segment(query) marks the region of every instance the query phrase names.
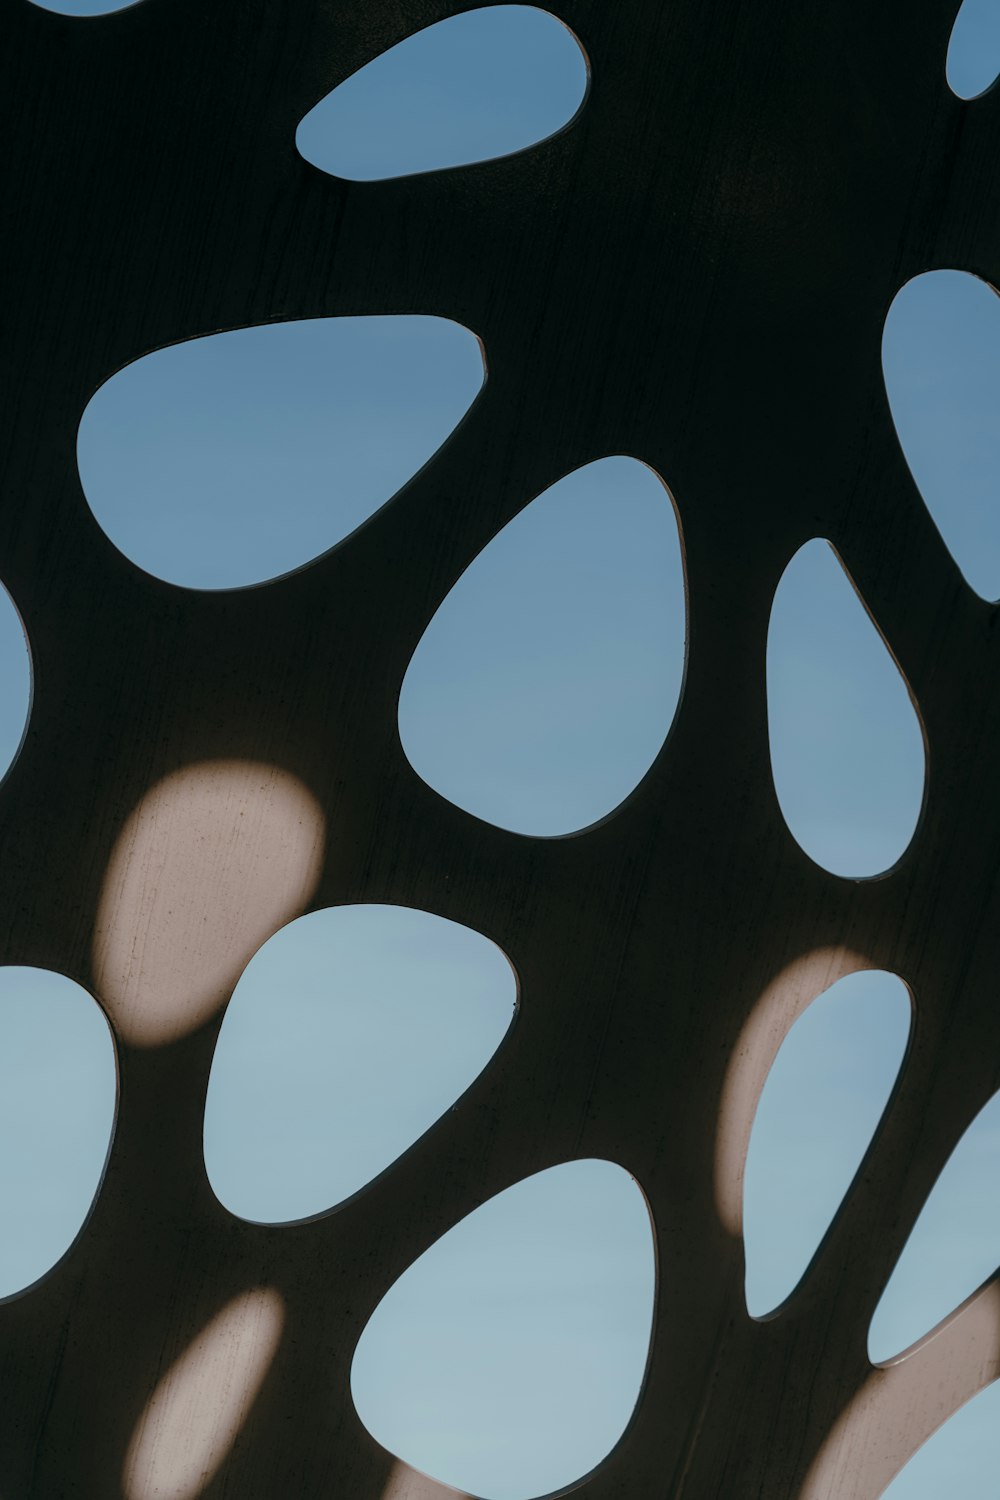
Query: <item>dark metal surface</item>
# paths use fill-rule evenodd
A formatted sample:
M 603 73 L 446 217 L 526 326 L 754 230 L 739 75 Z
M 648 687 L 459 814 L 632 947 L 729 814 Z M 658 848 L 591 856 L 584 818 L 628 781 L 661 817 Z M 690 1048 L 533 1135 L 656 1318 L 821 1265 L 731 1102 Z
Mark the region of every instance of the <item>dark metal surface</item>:
M 1 0 L 2 244 L 0 573 L 23 616 L 34 656 L 35 702 L 22 754 L 0 792 L 0 962 L 42 964 L 81 980 L 115 1013 L 92 957 L 109 862 L 133 812 L 161 777 L 207 761 L 262 763 L 301 780 L 327 818 L 322 871 L 309 903 L 404 902 L 468 923 L 502 944 L 521 977 L 521 1013 L 509 1040 L 456 1110 L 354 1203 L 310 1225 L 263 1229 L 233 1219 L 216 1203 L 203 1174 L 200 1115 L 222 1005 L 246 954 L 223 922 L 211 930 L 221 972 L 211 1020 L 177 1042 L 140 1046 L 119 1026 L 121 1109 L 108 1173 L 94 1213 L 74 1249 L 38 1287 L 0 1307 L 0 1493 L 8 1500 L 114 1500 L 135 1428 L 163 1372 L 217 1312 L 248 1287 L 275 1287 L 288 1309 L 279 1354 L 204 1500 L 378 1500 L 393 1468 L 354 1415 L 347 1380 L 355 1342 L 378 1299 L 419 1252 L 479 1203 L 532 1171 L 578 1156 L 607 1156 L 634 1173 L 652 1205 L 661 1275 L 648 1381 L 626 1438 L 579 1490 L 588 1497 L 869 1500 L 953 1407 L 1000 1372 L 1000 1297 L 993 1286 L 904 1364 L 873 1373 L 865 1355 L 867 1322 L 926 1193 L 961 1132 L 1000 1083 L 999 644 L 995 612 L 962 584 L 902 460 L 881 382 L 884 313 L 906 278 L 941 265 L 1000 279 L 1000 91 L 965 104 L 945 86 L 945 52 L 958 1 L 568 0 L 558 10 L 590 55 L 591 92 L 577 120 L 557 138 L 507 160 L 394 182 L 345 185 L 306 165 L 294 151 L 295 124 L 334 84 L 410 31 L 468 6 L 405 0 L 156 0 L 86 23 Z M 122 364 L 177 339 L 278 318 L 414 311 L 456 318 L 484 339 L 490 379 L 468 418 L 434 462 L 360 532 L 298 574 L 246 592 L 194 594 L 146 578 L 109 546 L 86 508 L 75 467 L 75 430 L 90 394 Z M 690 603 L 688 675 L 676 726 L 630 801 L 596 828 L 567 839 L 535 840 L 488 828 L 429 792 L 404 761 L 394 719 L 402 673 L 429 617 L 473 555 L 532 497 L 573 467 L 614 452 L 649 461 L 671 486 L 683 525 Z M 912 688 L 928 738 L 928 794 L 914 844 L 888 877 L 860 883 L 825 875 L 801 853 L 782 824 L 768 768 L 764 660 L 769 606 L 781 571 L 801 542 L 832 539 Z M 915 1035 L 887 1121 L 802 1286 L 772 1322 L 746 1317 L 739 1225 L 720 1208 L 722 1161 L 740 1161 L 739 1069 L 764 1069 L 792 1013 L 834 978 L 862 964 L 894 969 L 914 991 Z M 397 1476 L 394 1500 L 437 1487 Z M 745 1032 L 766 994 L 775 1022 Z

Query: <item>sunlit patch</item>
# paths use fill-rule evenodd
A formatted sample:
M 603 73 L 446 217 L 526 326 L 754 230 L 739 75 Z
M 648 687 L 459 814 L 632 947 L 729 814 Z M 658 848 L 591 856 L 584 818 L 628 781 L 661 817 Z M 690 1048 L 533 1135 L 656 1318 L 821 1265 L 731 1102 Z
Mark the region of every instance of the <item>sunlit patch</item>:
M 485 381 L 483 349 L 473 332 L 446 318 L 402 315 L 320 318 L 267 324 L 195 338 L 154 351 L 119 370 L 94 393 L 84 412 L 78 435 L 78 465 L 85 496 L 101 529 L 124 556 L 154 576 L 189 588 L 226 589 L 262 583 L 307 564 L 350 535 L 423 467 L 463 418 Z
M 1000 1470 L 1000 1382 L 995 1382 L 967 1403 L 938 1430 L 907 1464 L 883 1493 L 883 1500 L 927 1500 L 931 1497 L 957 1496 L 962 1500 L 996 1500 Z
M 346 179 L 376 180 L 489 160 L 523 150 L 554 134 L 576 115 L 588 87 L 586 58 L 571 31 L 547 12 L 530 6 L 504 4 L 478 8 L 440 21 L 398 43 L 337 86 L 302 119 L 295 137 L 300 155 L 319 169 Z
M 800 1492 L 801 1500 L 831 1500 L 857 1489 L 858 1475 L 864 1475 L 866 1494 L 885 1495 L 888 1486 L 893 1500 L 915 1500 L 952 1492 L 972 1500 L 994 1500 L 995 1490 L 965 1489 L 950 1482 L 946 1491 L 937 1488 L 909 1490 L 899 1471 L 946 1420 L 1000 1375 L 1000 1284 L 988 1286 L 939 1329 L 927 1345 L 892 1365 L 872 1369 L 831 1427 L 812 1464 Z M 899 1476 L 901 1490 L 894 1494 L 890 1484 Z
M 1000 1269 L 1000 1092 L 987 1103 L 966 1130 L 942 1170 L 914 1226 L 873 1317 L 869 1334 L 869 1356 L 875 1361 L 886 1361 L 917 1341 Z
M 913 278 L 897 293 L 886 319 L 881 347 L 885 386 L 899 441 L 915 482 L 946 546 L 969 585 L 985 600 L 1000 598 L 1000 426 L 996 415 L 1000 400 L 1000 300 L 992 287 L 976 276 L 955 270 L 937 270 Z
M 282 925 L 301 913 L 316 885 L 323 862 L 325 821 L 317 800 L 295 776 L 274 766 L 247 761 L 222 760 L 197 763 L 167 776 L 147 794 L 127 822 L 112 852 L 100 900 L 93 944 L 93 967 L 98 992 L 122 1036 L 133 1045 L 150 1046 L 171 1042 L 197 1028 L 225 1002 L 237 978 L 255 950 Z
M 230 1211 L 252 1221 L 273 1223 L 308 1217 L 334 1208 L 386 1168 L 456 1102 L 486 1065 L 512 1024 L 517 996 L 516 976 L 502 951 L 478 932 L 426 912 L 398 906 L 352 905 L 312 912 L 283 928 L 255 954 L 238 982 L 221 1028 L 209 1082 L 205 1115 L 205 1163 L 213 1190 Z
M 831 873 L 851 877 L 874 876 L 887 870 L 903 855 L 913 836 L 924 798 L 925 756 L 921 726 L 902 675 L 830 544 L 817 538 L 801 547 L 786 567 L 775 592 L 767 640 L 767 692 L 769 739 L 775 791 L 788 829 L 806 854 Z
M 754 1119 L 747 1156 L 744 1189 L 744 1226 L 747 1307 L 752 1316 L 763 1316 L 782 1303 L 798 1283 L 852 1181 L 884 1111 L 906 1049 L 912 1012 L 909 990 L 897 976 L 877 969 L 846 975 L 813 1001 L 791 1026 L 767 1076 Z
M 720 1094 L 715 1153 L 715 1200 L 720 1222 L 735 1237 L 743 1234 L 744 1172 L 752 1127 L 761 1094 L 782 1042 L 797 1019 L 817 996 L 845 976 L 868 967 L 862 956 L 848 949 L 822 946 L 791 962 L 770 984 L 753 1007 L 731 1055 Z
M 65 976 L 34 967 L 0 967 L 0 1201 L 3 1229 L 0 1239 L 0 1299 L 23 1291 L 48 1272 L 66 1252 L 85 1223 L 99 1189 L 113 1129 L 117 1099 L 115 1047 L 106 1019 L 90 994 Z
M 995 0 L 963 0 L 954 24 L 948 47 L 946 65 L 947 82 L 954 93 L 964 99 L 973 99 L 988 89 L 1000 73 L 1000 14 Z
M 357 1346 L 350 1378 L 355 1405 L 370 1434 L 408 1466 L 483 1500 L 524 1500 L 572 1485 L 604 1459 L 621 1437 L 638 1399 L 647 1360 L 655 1292 L 655 1260 L 651 1221 L 644 1197 L 629 1174 L 606 1160 L 569 1162 L 529 1177 L 483 1204 L 427 1250 L 398 1280 L 375 1310 Z
M 445 1500 L 441 1485 L 436 1481 L 398 1461 L 393 1466 L 388 1480 L 381 1494 L 381 1500 Z M 458 1491 L 449 1486 L 445 1493 L 454 1500 L 475 1500 L 462 1492 Z
M 30 707 L 32 686 L 31 662 L 25 632 L 19 615 L 7 591 L 0 584 L 0 777 L 6 774 L 16 757 L 23 737 Z
M 667 490 L 655 472 L 636 459 L 615 455 L 571 472 L 533 501 L 476 557 L 440 606 L 415 650 L 404 679 L 398 708 L 402 746 L 414 770 L 436 791 L 466 811 L 503 828 L 537 836 L 568 835 L 611 813 L 638 785 L 663 745 L 678 707 L 684 673 L 686 616 L 683 557 L 677 518 Z
M 131 1441 L 123 1468 L 122 1481 L 125 1500 L 196 1500 L 223 1464 L 248 1416 L 278 1349 L 284 1321 L 283 1301 L 273 1289 L 253 1289 L 233 1299 L 204 1328 L 164 1376 L 150 1398 Z

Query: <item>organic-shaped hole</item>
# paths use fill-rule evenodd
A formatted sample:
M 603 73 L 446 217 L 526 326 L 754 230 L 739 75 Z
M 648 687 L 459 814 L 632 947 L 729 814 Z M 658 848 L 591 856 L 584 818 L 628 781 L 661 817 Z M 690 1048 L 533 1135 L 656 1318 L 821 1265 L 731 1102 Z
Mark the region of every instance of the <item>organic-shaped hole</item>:
M 899 1070 L 909 1035 L 911 1008 L 909 990 L 898 977 L 882 970 L 847 975 L 815 1000 L 791 1027 L 768 1074 L 755 1116 L 747 1156 L 744 1185 L 744 1219 L 747 1309 L 760 1318 L 782 1303 L 798 1283 L 850 1185 L 878 1125 Z
M 995 418 L 1000 398 L 1000 302 L 992 287 L 973 275 L 944 269 L 923 274 L 908 282 L 897 294 L 886 318 L 882 347 L 885 386 L 898 436 L 913 478 L 944 541 L 967 582 L 984 600 L 1000 597 L 1000 504 L 996 503 L 1000 473 L 1000 426 Z
M 117 1103 L 116 1058 L 110 1028 L 94 999 L 80 986 L 64 976 L 34 967 L 0 967 L 0 1195 L 4 1208 L 0 1255 L 0 1297 L 11 1296 L 32 1285 L 55 1265 L 71 1246 L 87 1219 L 98 1192 L 108 1154 Z
M 320 910 L 290 923 L 259 949 L 240 978 L 224 1019 L 211 1072 L 205 1114 L 205 1163 L 219 1201 L 237 1216 L 260 1222 L 282 1222 L 320 1214 L 350 1197 L 395 1160 L 449 1108 L 484 1068 L 510 1027 L 516 1001 L 516 981 L 509 962 L 495 945 L 471 929 L 418 910 L 392 906 L 362 905 Z
M 920 725 L 903 679 L 832 548 L 818 538 L 800 548 L 786 568 L 775 593 L 767 642 L 767 692 L 770 747 L 775 790 L 788 828 L 804 852 L 833 874 L 858 877 L 879 874 L 897 861 L 912 839 L 922 803 L 925 772 L 924 746 Z
M 31 0 L 40 8 L 62 15 L 77 17 L 87 17 L 103 15 L 134 7 L 142 0 Z
M 527 5 L 487 6 L 447 18 L 407 38 L 356 72 L 319 102 L 300 122 L 295 142 L 302 157 L 325 172 L 352 180 L 384 179 L 493 159 L 519 151 L 552 135 L 574 117 L 586 94 L 588 66 L 573 33 L 547 12 Z
M 169 1369 L 150 1398 L 131 1440 L 121 1480 L 126 1500 L 197 1500 L 227 1457 L 248 1416 L 278 1349 L 284 1322 L 284 1305 L 278 1293 L 271 1288 L 256 1288 L 233 1299 L 201 1331 Z
M 629 1174 L 608 1161 L 584 1160 L 558 1166 L 529 1177 L 482 1205 L 425 1252 L 391 1288 L 371 1317 L 356 1350 L 350 1379 L 358 1414 L 377 1441 L 408 1464 L 462 1491 L 491 1500 L 523 1500 L 571 1485 L 605 1458 L 621 1437 L 637 1401 L 646 1365 L 655 1292 L 654 1238 L 644 1197 Z
M 260 583 L 306 563 L 349 535 L 423 466 L 463 417 L 484 381 L 482 349 L 475 336 L 455 322 L 428 316 L 318 318 L 234 330 L 165 347 L 130 364 L 105 383 L 90 400 L 80 426 L 77 455 L 82 483 L 93 514 L 111 541 L 132 561 L 158 578 L 189 587 L 218 589 Z
M 964 99 L 975 98 L 991 86 L 1000 72 L 1000 11 L 995 0 L 964 0 L 955 21 L 948 47 L 946 67 L 947 82 L 955 94 Z
M 1000 1267 L 1000 1092 L 976 1116 L 951 1155 L 927 1199 L 875 1311 L 869 1331 L 869 1357 L 875 1362 L 886 1361 L 918 1340 L 959 1305 Z
M 1000 1381 L 982 1391 L 955 1414 L 922 1446 L 883 1493 L 882 1500 L 939 1500 L 942 1496 L 954 1495 L 963 1500 L 997 1500 L 997 1476 L 1000 1471 Z
M 685 609 L 683 566 L 677 521 L 668 494 L 653 470 L 632 458 L 612 457 L 589 464 L 559 481 L 512 520 L 473 562 L 441 605 L 417 647 L 404 679 L 398 711 L 403 751 L 424 781 L 459 807 L 501 827 L 536 836 L 576 831 L 612 811 L 636 786 L 661 748 L 679 702 L 684 665 Z
M 16 757 L 24 734 L 30 706 L 32 685 L 30 657 L 24 630 L 18 612 L 6 591 L 0 584 L 0 777 L 6 774 Z

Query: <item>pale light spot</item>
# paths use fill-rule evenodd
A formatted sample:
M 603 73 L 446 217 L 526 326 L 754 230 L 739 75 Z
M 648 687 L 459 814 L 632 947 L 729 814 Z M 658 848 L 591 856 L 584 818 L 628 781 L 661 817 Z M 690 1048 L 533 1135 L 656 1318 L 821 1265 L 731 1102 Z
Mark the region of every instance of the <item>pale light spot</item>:
M 744 1173 L 744 1232 L 747 1309 L 753 1317 L 764 1317 L 779 1307 L 798 1285 L 852 1184 L 884 1114 L 905 1054 L 912 1018 L 912 996 L 901 978 L 885 970 L 867 969 L 844 976 L 818 996 L 788 1030 L 761 1093 L 748 1148 Z
M 813 1462 L 800 1492 L 800 1500 L 868 1500 L 882 1493 L 919 1447 L 956 1411 L 1000 1374 L 1000 1285 L 986 1287 L 923 1342 L 891 1365 L 875 1368 L 835 1422 Z
M 277 1350 L 284 1322 L 284 1306 L 276 1290 L 257 1288 L 235 1297 L 213 1318 L 161 1380 L 140 1418 L 126 1457 L 122 1479 L 125 1500 L 194 1500 L 210 1482 L 229 1452 L 260 1389 Z
M 413 1469 L 400 1460 L 394 1464 L 380 1500 L 448 1500 L 473 1500 L 464 1493 L 444 1485 Z
M 821 947 L 793 961 L 769 984 L 746 1022 L 730 1060 L 720 1096 L 715 1157 L 715 1191 L 717 1211 L 725 1228 L 734 1235 L 743 1234 L 743 1179 L 751 1130 L 763 1087 L 784 1038 L 811 1001 L 846 974 L 872 967 L 867 960 L 847 948 Z
M 163 1045 L 194 1031 L 225 1003 L 236 980 L 259 945 L 303 910 L 316 885 L 322 867 L 325 821 L 316 799 L 294 775 L 268 764 L 235 760 L 200 762 L 167 776 L 148 793 L 126 823 L 110 859 L 99 906 L 93 945 L 93 966 L 97 990 L 123 1038 L 137 1046 Z

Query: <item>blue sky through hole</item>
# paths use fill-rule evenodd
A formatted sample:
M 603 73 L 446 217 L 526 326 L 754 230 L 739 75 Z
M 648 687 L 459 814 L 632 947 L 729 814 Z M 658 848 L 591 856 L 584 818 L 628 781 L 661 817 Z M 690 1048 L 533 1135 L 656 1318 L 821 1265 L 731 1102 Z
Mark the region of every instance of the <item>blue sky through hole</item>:
M 388 496 L 446 437 L 474 397 L 483 372 L 477 351 L 451 368 L 447 355 L 432 358 L 411 339 L 410 385 L 399 379 L 406 356 L 401 324 L 390 330 L 386 319 L 384 352 L 368 358 L 372 375 L 366 394 L 361 381 L 351 399 L 368 401 L 367 411 L 344 422 L 346 394 L 325 363 L 331 355 L 311 322 L 240 333 L 205 356 L 207 343 L 146 362 L 126 398 L 124 384 L 113 393 L 122 403 L 113 408 L 111 386 L 105 386 L 106 424 L 86 426 L 81 434 L 81 464 L 91 503 L 112 505 L 117 486 L 119 522 L 130 529 L 128 547 L 108 521 L 109 535 L 146 568 L 164 538 L 163 517 L 177 508 L 178 490 L 194 476 L 221 504 L 217 526 L 219 571 L 213 575 L 202 571 L 196 534 L 170 538 L 173 559 L 160 563 L 164 577 L 179 568 L 188 572 L 175 580 L 197 587 L 220 587 L 255 581 L 304 562 L 337 539 L 328 529 L 327 501 L 336 510 L 338 492 L 356 509 L 354 522 L 337 521 L 341 536 Z M 970 574 L 970 582 L 991 598 L 1000 593 L 1000 508 L 997 504 L 997 455 L 987 426 L 969 404 L 979 402 L 991 420 L 1000 394 L 999 339 L 992 339 L 988 323 L 998 308 L 989 289 L 950 273 L 927 279 L 918 292 L 902 296 L 894 309 L 885 348 L 886 374 L 892 406 L 914 474 L 945 537 L 963 566 L 964 548 L 983 557 L 983 576 Z M 858 1148 L 849 1144 L 843 1123 L 863 1095 L 875 1115 L 884 1095 L 887 1062 L 880 1072 L 877 1059 L 890 1059 L 898 1047 L 897 981 L 892 976 L 864 975 L 851 982 L 870 996 L 864 1057 L 853 1068 L 849 1056 L 842 1060 L 840 1085 L 829 1068 L 819 1089 L 814 1081 L 831 1047 L 817 1012 L 790 1032 L 772 1091 L 782 1107 L 766 1106 L 755 1127 L 749 1189 L 763 1206 L 746 1232 L 752 1236 L 752 1269 L 762 1291 L 750 1294 L 755 1308 L 769 1301 L 768 1285 L 785 1289 L 795 1274 L 781 1202 L 802 1163 L 789 1162 L 788 1120 L 811 1110 L 810 1171 L 831 1188 L 822 1204 L 801 1203 L 802 1217 L 793 1232 L 803 1248 L 823 1232 L 837 1180 L 843 1182 L 847 1157 Z M 976 1134 L 968 1150 L 956 1152 L 942 1187 L 950 1207 L 947 1212 L 928 1212 L 919 1223 L 879 1311 L 872 1342 L 876 1353 L 901 1344 L 968 1292 L 967 1277 L 1000 1262 L 1000 1228 L 994 1208 L 999 1142 L 995 1125 Z M 489 1456 L 481 1491 L 500 1500 L 527 1495 L 524 1464 L 536 1476 L 548 1465 L 569 1476 L 576 1460 L 588 1468 L 587 1447 L 593 1433 L 612 1434 L 615 1403 L 634 1396 L 635 1351 L 622 1348 L 620 1323 L 613 1317 L 594 1334 L 602 1380 L 595 1382 L 588 1362 L 574 1359 L 571 1340 L 564 1345 L 563 1385 L 569 1420 L 559 1429 L 566 1441 L 560 1453 L 545 1452 L 545 1434 L 526 1440 L 515 1455 L 496 1445 L 495 1408 L 488 1399 L 461 1433 L 464 1444 Z M 81 1168 L 60 1160 L 56 1150 L 43 1172 L 23 1149 L 23 1100 L 9 1079 L 4 1083 L 4 1128 L 0 1145 L 0 1180 L 6 1183 L 6 1205 L 24 1204 L 23 1212 L 8 1212 L 0 1252 L 0 1292 L 48 1270 L 58 1241 L 65 1250 L 86 1212 L 79 1207 Z M 995 1500 L 995 1475 L 1000 1464 L 1000 1383 L 969 1404 L 916 1458 L 889 1489 L 890 1500 L 939 1500 L 946 1484 L 969 1500 Z M 572 89 L 579 87 L 580 54 L 569 37 L 573 52 L 561 51 L 564 73 L 549 88 L 498 88 L 488 94 L 491 116 L 476 126 L 479 141 L 525 142 L 547 136 L 573 113 Z M 440 164 L 448 94 L 442 92 L 437 119 L 420 119 L 418 87 L 396 96 L 390 71 L 372 69 L 369 108 L 382 122 L 383 162 L 405 146 L 405 167 L 397 156 L 391 170 L 422 171 Z M 508 1200 L 508 1233 L 536 1243 L 534 1296 L 543 1300 L 563 1329 L 580 1327 L 595 1310 L 594 1288 L 583 1265 L 578 1278 L 553 1274 L 551 1251 L 558 1243 L 558 1225 L 525 1205 L 519 1223 L 516 1196 Z M 460 1327 L 452 1327 L 436 1358 L 428 1348 L 428 1391 L 451 1370 L 472 1391 L 480 1365 L 479 1341 L 484 1329 L 500 1338 L 512 1310 L 504 1304 L 500 1279 L 488 1269 L 462 1287 L 471 1304 L 462 1319 L 474 1330 L 463 1344 Z M 991 80 L 1000 51 L 1000 7 L 985 0 L 967 0 L 948 55 L 948 75 L 957 90 L 974 93 Z M 823 696 L 822 663 L 807 654 L 788 663 L 781 693 L 785 724 L 770 727 L 792 743 L 815 732 L 815 702 Z M 642 1221 L 609 1217 L 611 1285 L 632 1307 L 640 1305 L 647 1288 Z M 884 705 L 884 666 L 875 654 L 860 654 L 846 708 L 857 741 L 881 734 L 872 754 L 896 755 L 870 705 Z M 55 1096 L 63 1120 L 80 1121 L 79 1141 L 94 1160 L 108 1127 L 107 1105 L 87 1090 L 87 1068 L 63 1069 Z M 454 1286 L 448 1251 L 422 1268 L 419 1293 L 408 1300 L 406 1276 L 393 1292 L 397 1340 L 419 1326 L 429 1308 L 447 1305 Z M 6 631 L 0 683 L 0 753 L 19 742 L 25 714 L 25 654 L 17 631 Z M 366 1352 L 363 1376 L 356 1371 L 355 1387 L 372 1431 L 389 1433 L 405 1422 L 405 1404 L 391 1374 Z M 301 1154 L 301 1178 L 295 1182 L 295 1140 L 285 1140 L 292 1176 L 281 1191 L 306 1193 L 306 1163 L 328 1153 L 331 1179 L 356 1167 L 353 1139 L 342 1129 L 320 1143 L 315 1119 L 309 1151 Z M 869 865 L 884 857 L 876 852 L 899 840 L 897 807 L 891 798 L 873 798 L 856 827 Z M 553 1349 L 533 1349 L 530 1321 L 516 1345 L 500 1353 L 488 1379 L 524 1383 Z M 810 631 L 838 638 L 835 594 L 819 589 L 792 601 L 789 629 L 796 631 L 796 610 L 812 612 L 801 621 L 804 640 Z M 808 853 L 833 870 L 844 865 L 843 824 L 814 806 Z M 29 1007 L 15 1003 L 2 1010 L 5 1055 L 54 1062 L 48 1047 L 31 1048 Z M 538 720 L 536 768 L 560 778 L 571 772 L 554 702 L 551 721 Z M 423 997 L 408 958 L 399 956 L 394 996 L 391 954 L 380 982 L 392 1003 L 419 1009 L 432 1003 L 429 990 Z M 313 526 L 292 537 L 289 558 L 274 566 L 275 518 L 304 494 L 310 498 L 303 508 Z M 566 679 L 592 682 L 595 695 L 612 690 L 616 659 L 611 653 L 603 662 L 590 654 L 559 666 Z M 317 1028 L 315 1050 L 335 1053 L 345 1040 L 346 988 L 325 1019 L 313 1004 L 310 1024 Z M 442 1098 L 456 1087 L 445 1071 L 439 1038 L 430 1027 L 422 1059 L 428 1089 Z M 477 683 L 478 702 L 468 705 L 487 717 L 513 685 L 497 662 Z M 567 514 L 558 507 L 538 509 L 539 543 L 555 558 L 566 541 Z M 524 59 L 501 30 L 490 42 L 494 76 L 514 78 Z M 497 1043 L 496 1023 L 486 1019 L 487 1006 L 464 1038 L 471 1055 L 487 1060 Z M 230 1172 L 250 1188 L 261 1187 L 239 1145 L 213 1147 L 223 1153 L 213 1170 Z M 349 1042 L 358 1055 L 384 1047 L 384 1036 L 364 1033 L 363 1018 L 353 1017 Z M 286 992 L 306 991 L 307 968 L 290 949 L 282 981 Z M 449 59 L 447 27 L 434 40 L 440 65 L 454 79 L 463 59 L 457 44 Z M 572 607 L 570 576 L 551 573 L 553 615 Z M 282 488 L 267 463 L 282 449 L 295 454 L 295 476 Z M 51 8 L 82 17 L 112 8 L 98 0 L 68 0 Z M 439 1450 L 422 1453 L 423 1467 L 449 1466 L 453 1433 L 444 1433 Z M 467 149 L 469 138 L 468 99 L 456 98 L 453 128 Z M 476 1238 L 478 1221 L 475 1216 L 464 1225 L 471 1265 L 489 1246 Z M 237 1112 L 247 1104 L 237 1066 L 230 1073 L 228 1106 Z M 577 1185 L 592 1171 L 595 1202 L 607 1164 L 581 1164 L 573 1169 Z M 577 827 L 607 812 L 606 800 L 595 793 L 591 811 L 573 811 Z M 907 329 L 898 316 L 919 294 L 921 322 Z M 630 604 L 635 580 L 624 565 L 619 585 L 622 608 Z M 446 720 L 448 685 L 445 675 L 428 689 L 438 693 L 443 724 Z M 266 381 L 280 343 L 281 390 Z M 664 600 L 676 618 L 680 605 L 676 575 Z M 649 763 L 645 740 L 632 746 L 633 761 Z M 514 1290 L 514 1312 L 519 1316 L 525 1306 L 523 1283 Z M 948 499 L 947 521 L 931 491 L 937 487 Z M 18 970 L 9 970 L 7 995 L 17 992 Z M 22 998 L 34 995 L 35 979 L 23 979 Z M 488 144 L 476 147 L 488 155 L 513 148 Z M 273 1218 L 286 1217 L 287 1204 L 272 1202 Z M 315 159 L 323 144 L 316 136 L 306 153 Z M 62 1214 L 62 1228 L 52 1234 L 53 1211 Z M 344 143 L 330 140 L 330 163 Z M 535 703 L 536 714 L 546 714 L 544 694 Z M 325 118 L 320 111 L 310 126 L 319 132 Z M 540 1205 L 555 1209 L 558 1197 L 550 1195 Z M 616 1250 L 613 1242 L 616 1224 L 623 1236 Z M 261 411 L 269 413 L 267 429 L 260 428 Z M 808 1250 L 801 1248 L 792 1258 L 800 1264 Z M 964 1248 L 970 1242 L 975 1250 L 970 1262 Z M 680 515 L 684 515 L 684 495 L 677 496 Z M 636 727 L 635 734 L 648 736 L 648 728 Z M 799 790 L 808 802 L 808 785 Z M 860 864 L 845 872 L 862 873 Z M 640 630 L 654 629 L 647 619 Z

